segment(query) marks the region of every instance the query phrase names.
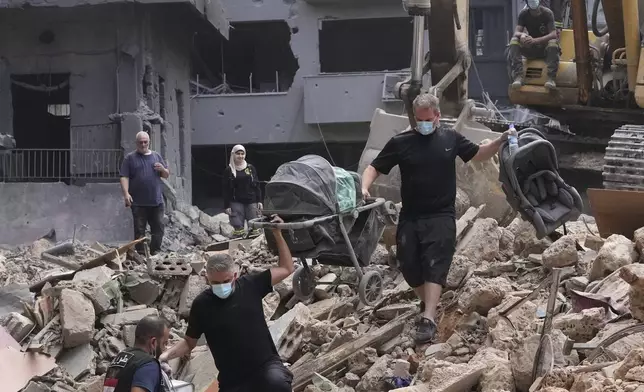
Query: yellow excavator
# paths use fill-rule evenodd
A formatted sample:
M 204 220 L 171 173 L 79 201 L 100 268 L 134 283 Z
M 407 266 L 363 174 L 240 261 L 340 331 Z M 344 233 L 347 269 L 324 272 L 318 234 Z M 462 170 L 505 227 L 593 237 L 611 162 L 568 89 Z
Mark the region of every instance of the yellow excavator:
M 519 89 L 508 88 L 511 103 L 529 107 L 568 125 L 571 133 L 563 137 L 579 151 L 590 144 L 604 154 L 603 167 L 593 168 L 602 171 L 603 189 L 589 189 L 587 194 L 602 235 L 621 233 L 630 237 L 635 229 L 644 226 L 644 192 L 644 157 L 644 54 L 641 26 L 644 21 L 644 0 L 591 0 L 591 29 L 588 25 L 588 11 L 585 0 L 551 0 L 551 6 L 558 26 L 562 27 L 559 32 L 561 54 L 555 91 L 544 88 L 547 70 L 545 62 L 539 59 L 524 59 L 524 85 Z M 599 29 L 600 6 L 606 25 Z

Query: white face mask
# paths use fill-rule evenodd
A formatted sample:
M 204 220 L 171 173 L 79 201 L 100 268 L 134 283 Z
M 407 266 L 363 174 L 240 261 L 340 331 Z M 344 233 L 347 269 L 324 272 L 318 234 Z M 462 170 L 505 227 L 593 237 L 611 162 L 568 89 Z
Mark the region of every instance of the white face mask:
M 218 297 L 222 299 L 228 298 L 232 292 L 233 291 L 232 282 L 228 282 L 228 283 L 217 284 L 211 285 L 212 292 Z
M 527 5 L 531 10 L 535 10 L 538 8 L 540 4 L 540 0 L 527 0 Z

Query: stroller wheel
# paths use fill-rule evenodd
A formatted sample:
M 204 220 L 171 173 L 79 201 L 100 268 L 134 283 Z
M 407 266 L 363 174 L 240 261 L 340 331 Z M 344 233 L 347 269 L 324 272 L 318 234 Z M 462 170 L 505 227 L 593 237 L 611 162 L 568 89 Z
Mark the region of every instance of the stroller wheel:
M 309 299 L 313 296 L 315 288 L 315 277 L 312 270 L 307 266 L 298 267 L 293 276 L 293 291 L 295 296 L 302 301 L 305 301 Z
M 382 277 L 379 272 L 375 271 L 368 271 L 362 278 L 360 282 L 359 287 L 358 293 L 361 301 L 365 304 L 370 306 L 375 304 L 381 296 L 383 288 L 383 282 Z

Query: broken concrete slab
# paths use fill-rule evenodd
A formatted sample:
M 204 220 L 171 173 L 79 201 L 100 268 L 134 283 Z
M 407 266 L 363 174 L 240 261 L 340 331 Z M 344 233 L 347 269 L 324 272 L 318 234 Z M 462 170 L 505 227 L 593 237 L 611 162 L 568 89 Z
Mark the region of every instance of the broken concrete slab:
M 376 310 L 376 317 L 386 320 L 392 320 L 397 317 L 409 311 L 417 309 L 417 306 L 414 304 L 398 303 L 400 304 L 394 304 L 386 306 Z
M 458 244 L 456 248 L 456 254 L 464 256 L 472 260 L 479 260 L 492 261 L 499 256 L 499 245 L 500 235 L 497 222 L 493 218 L 477 219 L 472 227 Z
M 543 265 L 548 268 L 560 268 L 576 264 L 579 260 L 577 251 L 575 238 L 571 235 L 565 235 L 557 240 L 544 251 L 542 257 Z
M 388 389 L 384 381 L 384 378 L 393 376 L 393 371 L 390 365 L 392 358 L 388 355 L 384 355 L 377 360 L 362 377 L 360 381 L 355 388 L 355 392 L 365 392 L 382 391 Z
M 17 312 L 13 312 L 0 319 L 0 323 L 5 329 L 17 342 L 21 342 L 35 327 L 35 323 L 30 319 Z
M 178 312 L 181 317 L 187 318 L 189 315 L 192 303 L 197 296 L 206 289 L 208 288 L 204 277 L 197 275 L 190 275 L 181 293 Z
M 473 277 L 466 282 L 461 295 L 458 301 L 460 309 L 465 313 L 476 312 L 482 315 L 487 315 L 488 311 L 501 303 L 507 292 L 512 291 L 512 287 L 509 281 L 505 278 L 499 277 L 488 279 L 477 277 Z
M 549 247 L 552 242 L 549 238 L 546 237 L 540 240 L 536 236 L 536 231 L 531 223 L 517 217 L 509 226 L 515 234 L 514 247 L 514 254 L 525 257 L 531 254 L 541 254 Z
M 93 369 L 92 364 L 95 358 L 95 353 L 90 343 L 86 343 L 64 351 L 58 360 L 58 364 L 67 371 L 67 372 L 74 380 L 78 380 L 87 373 L 91 372 Z
M 123 285 L 126 287 L 131 299 L 139 304 L 150 305 L 156 301 L 160 294 L 161 290 L 159 284 L 145 274 L 130 273 L 126 275 Z
M 448 274 L 446 284 L 447 287 L 453 289 L 458 288 L 463 282 L 470 270 L 474 270 L 475 264 L 468 258 L 464 256 L 460 255 L 454 255 Z
M 272 324 L 269 328 L 273 341 L 281 357 L 285 360 L 289 360 L 297 354 L 303 341 L 303 336 L 306 329 L 312 322 L 310 310 L 301 303 L 297 303 L 294 308 L 289 311 Z
M 614 234 L 607 239 L 602 247 L 599 251 L 593 263 L 589 272 L 589 280 L 594 281 L 605 277 L 619 268 L 633 263 L 637 261 L 638 255 L 633 242 L 622 235 Z
M 630 285 L 629 296 L 629 308 L 632 316 L 636 319 L 644 322 L 644 267 L 641 263 L 637 265 L 631 265 L 621 268 L 619 274 L 622 279 Z
M 80 292 L 68 289 L 63 289 L 60 298 L 60 311 L 62 330 L 63 343 L 65 348 L 72 348 L 90 342 L 94 332 L 95 313 L 93 303 Z
M 640 366 L 644 365 L 644 348 L 637 348 L 630 351 L 624 359 L 619 367 L 615 371 L 614 375 L 616 379 L 620 379 L 624 380 L 631 369 Z
M 107 315 L 101 318 L 101 323 L 104 325 L 111 325 L 117 328 L 119 328 L 125 325 L 130 325 L 135 324 L 143 318 L 150 315 L 158 316 L 158 310 L 153 308 L 146 308 L 144 309 L 139 309 L 135 310 L 127 311 L 120 313 L 113 314 Z
M 584 309 L 579 313 L 572 313 L 556 316 L 553 320 L 553 327 L 562 330 L 565 335 L 575 342 L 586 342 L 594 338 L 604 325 L 606 321 L 606 311 L 602 308 L 592 308 L 588 309 Z
M 477 351 L 469 363 L 474 364 L 481 364 L 485 366 L 479 382 L 480 392 L 507 391 L 512 391 L 515 387 L 514 379 L 508 353 L 507 352 L 489 347 L 484 347 Z
M 95 268 L 86 270 L 79 271 L 74 275 L 73 282 L 88 281 L 94 282 L 98 285 L 102 285 L 107 282 L 111 279 L 115 272 L 115 271 L 105 266 L 100 266 Z
M 191 382 L 194 386 L 196 392 L 211 390 L 209 388 L 217 378 L 218 374 L 218 370 L 215 365 L 213 357 L 207 346 L 194 348 L 191 354 L 191 359 L 182 371 L 179 378 L 184 380 L 192 378 Z
M 520 392 L 527 392 L 532 384 L 532 373 L 535 356 L 541 340 L 540 335 L 534 334 L 523 341 L 523 344 L 510 353 L 510 360 L 516 388 Z M 567 338 L 559 329 L 553 329 L 551 333 L 553 353 L 548 344 L 543 352 L 542 357 L 543 363 L 550 365 L 552 362 L 554 367 L 560 367 L 565 366 L 566 362 L 563 354 L 563 348 Z
M 17 392 L 27 385 L 33 377 L 44 375 L 56 367 L 55 359 L 44 354 L 28 352 L 24 353 L 11 347 L 0 348 L 0 369 L 10 369 L 11 376 L 9 377 L 5 374 L 2 378 L 2 392 Z

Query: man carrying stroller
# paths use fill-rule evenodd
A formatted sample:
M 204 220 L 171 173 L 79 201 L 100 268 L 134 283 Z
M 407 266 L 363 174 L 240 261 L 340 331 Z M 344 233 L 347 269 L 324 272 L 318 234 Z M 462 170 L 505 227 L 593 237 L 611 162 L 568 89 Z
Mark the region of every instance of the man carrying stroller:
M 219 392 L 291 392 L 293 375 L 282 363 L 272 339 L 264 316 L 262 299 L 273 290 L 273 286 L 285 279 L 294 271 L 293 259 L 287 244 L 279 229 L 272 229 L 277 246 L 279 257 L 278 266 L 266 270 L 260 273 L 250 274 L 239 277 L 237 269 L 231 257 L 226 253 L 213 255 L 208 259 L 206 267 L 206 277 L 210 287 L 198 295 L 192 304 L 184 339 L 160 356 L 160 361 L 164 362 L 188 354 L 196 345 L 199 338 L 203 334 L 213 356 L 219 373 Z M 277 223 L 284 222 L 278 217 L 274 216 L 272 222 Z
M 401 174 L 401 190 L 402 206 L 397 231 L 397 254 L 404 278 L 421 300 L 421 316 L 417 321 L 415 339 L 418 344 L 428 343 L 434 338 L 437 328 L 435 321 L 436 309 L 445 283 L 455 250 L 456 240 L 455 210 L 456 184 L 455 160 L 458 155 L 465 163 L 471 160 L 482 161 L 492 158 L 508 135 L 509 131 L 490 143 L 479 145 L 473 143 L 456 131 L 440 124 L 439 99 L 432 95 L 423 93 L 414 100 L 413 107 L 417 123 L 416 129 L 401 133 L 391 138 L 380 153 L 362 174 L 362 193 L 369 198 L 368 188 L 381 173 L 388 174 L 394 166 L 399 165 Z

